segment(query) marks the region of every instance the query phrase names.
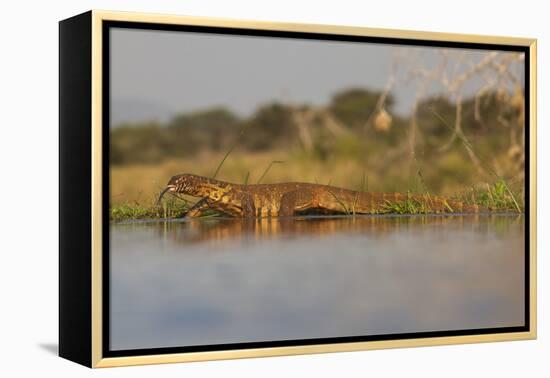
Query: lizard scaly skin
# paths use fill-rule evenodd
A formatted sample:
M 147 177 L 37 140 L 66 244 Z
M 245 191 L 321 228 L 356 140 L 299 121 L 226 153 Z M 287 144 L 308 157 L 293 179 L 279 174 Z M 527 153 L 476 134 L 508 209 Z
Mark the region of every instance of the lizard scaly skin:
M 311 210 L 329 213 L 362 214 L 374 214 L 388 211 L 388 204 L 411 200 L 425 207 L 429 212 L 442 213 L 469 213 L 487 210 L 475 205 L 468 205 L 461 202 L 440 197 L 423 194 L 384 193 L 362 192 L 327 185 L 297 182 L 293 182 L 269 184 L 255 184 L 247 185 L 231 183 L 191 174 L 180 174 L 172 177 L 168 183 L 159 200 L 165 192 L 179 193 L 201 198 L 198 204 L 189 212 L 187 216 L 196 216 L 206 209 L 212 209 L 234 217 L 268 217 L 291 216 Z

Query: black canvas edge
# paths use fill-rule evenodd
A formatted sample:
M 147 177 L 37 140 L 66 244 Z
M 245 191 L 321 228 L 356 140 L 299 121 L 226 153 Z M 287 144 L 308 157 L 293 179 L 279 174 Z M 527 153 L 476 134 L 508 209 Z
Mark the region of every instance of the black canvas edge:
M 92 365 L 91 350 L 92 346 L 91 263 L 91 148 L 92 26 L 92 12 L 87 12 L 59 22 L 59 356 L 88 367 Z

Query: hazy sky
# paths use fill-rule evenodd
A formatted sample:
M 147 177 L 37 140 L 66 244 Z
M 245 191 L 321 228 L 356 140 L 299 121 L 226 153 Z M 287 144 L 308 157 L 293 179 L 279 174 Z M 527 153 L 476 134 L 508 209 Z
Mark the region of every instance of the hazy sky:
M 275 100 L 279 101 L 319 105 L 328 103 L 335 92 L 352 87 L 382 89 L 387 82 L 394 51 L 406 48 L 427 67 L 436 65 L 440 58 L 436 53 L 437 48 L 419 47 L 415 48 L 376 44 L 225 35 L 182 32 L 152 31 L 116 28 L 111 30 L 111 123 L 115 125 L 123 121 L 167 120 L 178 113 L 204 109 L 214 106 L 225 106 L 244 117 L 251 114 L 258 106 Z M 417 86 L 401 84 L 393 90 L 397 113 L 408 114 L 413 101 Z M 472 92 L 483 84 L 478 78 L 467 83 L 466 92 Z M 473 61 L 479 61 L 486 52 L 465 49 Z M 433 86 L 429 92 L 436 92 L 437 88 Z

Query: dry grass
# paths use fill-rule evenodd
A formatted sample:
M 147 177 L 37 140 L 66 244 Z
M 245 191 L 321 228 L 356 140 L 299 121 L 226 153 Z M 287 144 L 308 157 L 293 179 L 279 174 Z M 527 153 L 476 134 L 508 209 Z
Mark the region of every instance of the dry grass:
M 427 190 L 438 195 L 450 196 L 474 187 L 480 190 L 485 190 L 486 181 L 482 181 L 466 172 L 462 172 L 465 166 L 463 158 L 449 154 L 446 158 L 433 162 L 429 170 L 422 170 L 424 183 L 420 184 L 418 180 L 418 173 L 421 169 L 413 166 L 408 168 L 400 161 L 386 161 L 383 156 L 370 158 L 367 163 L 362 163 L 355 159 L 331 159 L 324 161 L 301 154 L 284 151 L 273 151 L 266 153 L 243 153 L 236 150 L 225 162 L 218 175 L 218 179 L 238 183 L 256 184 L 261 178 L 261 183 L 272 183 L 294 181 L 328 184 L 340 187 L 364 191 L 368 181 L 368 191 L 403 192 L 423 192 Z M 141 164 L 111 167 L 111 204 L 129 203 L 152 206 L 158 194 L 174 174 L 191 173 L 212 177 L 224 154 L 205 153 L 192 159 L 167 160 L 159 164 Z M 273 161 L 285 161 L 274 165 Z M 266 175 L 262 178 L 268 167 L 270 167 Z

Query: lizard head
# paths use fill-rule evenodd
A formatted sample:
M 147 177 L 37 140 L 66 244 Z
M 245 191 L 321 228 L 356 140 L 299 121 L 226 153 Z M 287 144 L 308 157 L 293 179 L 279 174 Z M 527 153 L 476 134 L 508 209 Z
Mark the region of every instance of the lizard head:
M 168 192 L 188 195 L 196 197 L 208 198 L 215 201 L 219 201 L 221 197 L 232 189 L 232 184 L 192 174 L 180 174 L 172 177 L 167 184 L 164 190 L 161 192 L 157 201 L 157 207 L 159 204 L 164 194 Z
M 157 201 L 157 207 L 166 192 L 187 194 L 192 196 L 196 196 L 199 192 L 201 185 L 201 177 L 191 174 L 181 174 L 179 175 L 172 176 L 166 185 L 163 191 L 161 192 Z
M 195 196 L 200 194 L 200 189 L 208 180 L 207 178 L 188 173 L 172 176 L 166 186 L 166 190 L 171 192 L 185 194 Z

